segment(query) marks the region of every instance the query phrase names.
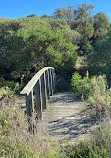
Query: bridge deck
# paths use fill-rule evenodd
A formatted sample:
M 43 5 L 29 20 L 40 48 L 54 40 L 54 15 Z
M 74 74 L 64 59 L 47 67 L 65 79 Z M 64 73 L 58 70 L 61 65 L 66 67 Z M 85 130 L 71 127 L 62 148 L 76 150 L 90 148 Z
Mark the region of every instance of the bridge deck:
M 51 102 L 49 103 L 49 107 L 43 114 L 43 123 L 46 131 L 48 132 L 50 139 L 55 139 L 56 141 L 63 142 L 68 140 L 74 142 L 76 142 L 82 140 L 87 137 L 89 136 L 89 135 L 93 130 L 95 126 L 90 124 L 90 116 L 87 111 L 88 106 L 88 103 L 85 104 L 80 100 L 75 99 L 69 92 L 65 92 L 67 93 L 58 93 L 51 97 Z

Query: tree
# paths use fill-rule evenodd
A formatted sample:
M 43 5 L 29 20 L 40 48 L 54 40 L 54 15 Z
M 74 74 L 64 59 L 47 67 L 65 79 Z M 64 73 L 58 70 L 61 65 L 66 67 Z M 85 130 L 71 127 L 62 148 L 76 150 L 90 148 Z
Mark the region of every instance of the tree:
M 83 4 L 76 9 L 74 9 L 74 19 L 72 23 L 71 28 L 76 30 L 80 33 L 83 38 L 82 41 L 84 38 L 89 39 L 93 36 L 94 29 L 93 28 L 93 20 L 91 16 L 91 11 L 94 7 L 92 4 L 88 5 L 86 5 L 85 3 Z
M 90 40 L 92 37 L 94 32 L 93 23 L 92 15 L 91 14 L 92 10 L 94 7 L 92 4 L 88 5 L 84 3 L 85 4 L 79 5 L 77 9 L 74 9 L 74 12 L 73 21 L 71 21 L 71 29 L 76 30 L 80 35 L 81 33 L 81 38 L 79 43 L 79 47 L 80 47 L 78 51 L 79 53 L 79 55 L 84 55 L 86 51 L 86 48 L 89 47 L 90 47 L 91 43 L 90 44 Z
M 27 17 L 36 17 L 38 15 L 34 14 L 30 14 L 30 15 L 25 16 Z
M 52 29 L 54 28 L 58 28 L 57 27 L 61 29 L 70 29 L 71 31 L 70 27 L 65 19 L 50 19 L 49 22 L 50 26 L 51 24 Z M 47 20 L 48 22 L 48 19 Z
M 46 14 L 44 14 L 40 17 L 43 18 L 52 18 Z
M 111 78 L 110 73 L 111 75 L 111 29 L 110 31 L 101 36 L 97 38 L 96 39 L 93 44 L 93 47 L 91 48 L 87 57 L 88 66 L 89 66 L 90 73 L 94 75 L 95 74 L 105 74 L 110 78 Z
M 77 51 L 78 47 L 77 45 L 72 43 L 72 39 L 73 40 L 77 41 L 79 37 L 79 34 L 73 31 L 69 28 L 62 27 L 62 24 L 64 27 L 64 25 L 68 26 L 66 21 L 64 22 L 57 19 L 47 19 L 47 20 L 40 17 L 34 17 L 36 16 L 32 17 L 27 17 L 21 18 L 17 20 L 21 27 L 16 30 L 9 27 L 8 28 L 7 19 L 4 24 L 4 20 L 1 24 L 0 22 L 0 59 L 2 59 L 0 63 L 0 75 L 6 79 L 10 79 L 11 80 L 13 79 L 18 81 L 19 80 L 24 76 L 25 81 L 29 80 L 36 72 L 45 66 L 53 66 L 56 70 L 58 75 L 64 77 L 65 79 L 69 78 L 69 75 L 71 77 L 77 57 Z M 50 25 L 50 20 L 54 20 L 54 22 L 59 25 L 58 26 L 54 26 Z M 3 24 L 4 25 L 6 29 L 2 30 L 2 29 Z M 66 31 L 70 32 L 68 33 L 70 34 L 66 34 Z M 12 26 L 11 23 L 10 21 L 10 26 Z
M 53 18 L 62 19 L 68 20 L 67 21 L 69 25 L 70 25 L 71 29 L 76 31 L 77 32 L 81 35 L 81 38 L 79 38 L 80 42 L 79 40 L 79 55 L 83 55 L 86 50 L 87 45 L 91 45 L 90 44 L 90 39 L 92 38 L 94 31 L 93 25 L 93 21 L 92 14 L 91 15 L 92 9 L 95 7 L 92 4 L 88 5 L 84 3 L 85 4 L 79 5 L 77 9 L 75 9 L 71 6 L 68 6 L 67 9 L 65 7 L 59 8 L 57 8 L 55 12 L 53 14 Z M 87 46 L 89 47 L 91 46 Z
M 94 25 L 94 37 L 95 37 L 99 36 L 105 32 L 107 32 L 110 26 L 109 17 L 107 17 L 105 13 L 101 12 L 100 12 L 94 15 L 94 22 L 93 27 Z
M 73 7 L 69 5 L 68 5 L 66 9 L 65 7 L 57 8 L 56 10 L 52 15 L 53 18 L 56 19 L 64 19 L 68 21 L 69 24 L 72 20 L 73 18 Z

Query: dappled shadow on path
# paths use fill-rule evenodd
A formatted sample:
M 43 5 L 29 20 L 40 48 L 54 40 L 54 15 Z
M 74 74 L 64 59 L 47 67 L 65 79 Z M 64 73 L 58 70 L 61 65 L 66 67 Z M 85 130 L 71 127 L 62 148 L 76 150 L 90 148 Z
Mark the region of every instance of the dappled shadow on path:
M 52 121 L 51 121 L 48 123 L 52 126 L 51 127 L 49 131 L 49 133 L 53 136 L 62 136 L 60 142 L 62 139 L 63 136 L 63 140 L 68 139 L 76 138 L 77 137 L 81 135 L 86 134 L 90 132 L 92 132 L 91 128 L 94 124 L 95 125 L 93 121 L 90 122 L 90 117 L 88 117 L 84 116 L 84 114 L 85 110 L 82 111 L 78 114 L 73 115 L 68 117 L 63 117 L 63 118 Z
M 80 100 L 76 99 L 69 93 L 65 93 L 63 94 L 58 94 L 53 97 L 51 101 L 49 110 L 48 111 L 47 110 L 44 119 L 45 117 L 45 122 L 47 125 L 48 130 L 51 137 L 59 141 L 60 142 L 67 140 L 72 140 L 79 137 L 83 136 L 83 137 L 87 134 L 91 133 L 93 128 L 95 125 L 95 120 L 88 112 L 91 108 L 87 103 L 86 105 Z

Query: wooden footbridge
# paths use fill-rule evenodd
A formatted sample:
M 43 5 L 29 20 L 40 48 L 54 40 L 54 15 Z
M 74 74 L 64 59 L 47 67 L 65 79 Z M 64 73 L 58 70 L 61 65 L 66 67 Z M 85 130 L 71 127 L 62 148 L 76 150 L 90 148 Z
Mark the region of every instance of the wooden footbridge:
M 44 68 L 37 72 L 35 75 L 29 82 L 21 92 L 20 94 L 26 96 L 26 111 L 28 119 L 29 127 L 29 131 L 33 131 L 34 130 L 35 118 L 35 112 L 37 113 L 37 117 L 36 115 L 37 120 L 41 120 L 43 119 L 42 114 L 43 109 L 45 109 L 47 105 L 47 100 L 50 100 L 50 95 L 53 95 L 54 87 L 55 87 L 54 80 L 55 76 L 54 69 L 53 67 L 44 67 Z
M 49 135 L 51 139 L 55 139 L 57 141 L 61 142 L 65 140 L 72 140 L 79 141 L 76 139 L 81 139 L 84 137 L 88 136 L 90 132 L 91 132 L 93 127 L 90 123 L 90 115 L 88 115 L 86 105 L 87 107 L 86 103 L 83 102 L 74 97 L 70 92 L 54 94 L 53 96 L 53 93 L 55 89 L 55 75 L 54 68 L 52 67 L 45 67 L 35 74 L 35 75 L 29 82 L 21 92 L 20 94 L 26 96 L 26 110 L 29 126 L 29 131 L 33 132 L 36 121 L 41 121 L 45 129 Z M 49 107 L 47 108 L 48 103 Z M 42 109 L 47 109 L 45 110 Z

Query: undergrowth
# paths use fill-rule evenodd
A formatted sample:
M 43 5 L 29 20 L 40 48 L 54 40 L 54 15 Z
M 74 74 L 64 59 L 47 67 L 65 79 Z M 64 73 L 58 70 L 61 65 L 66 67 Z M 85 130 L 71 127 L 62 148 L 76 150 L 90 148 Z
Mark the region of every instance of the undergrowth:
M 2 78 L 0 78 L 0 88 L 4 88 L 9 87 L 11 91 L 12 91 L 17 94 L 19 94 L 21 90 L 22 90 L 25 85 L 25 83 L 19 84 L 19 82 L 9 81 L 7 81 Z
M 83 78 L 78 74 L 80 73 L 75 72 L 72 77 L 71 83 L 72 87 L 73 94 L 77 97 L 81 98 L 83 102 L 84 101 L 86 100 L 90 102 L 89 103 L 95 107 L 97 116 L 98 117 L 100 118 L 100 115 L 105 113 L 105 110 L 109 110 L 109 109 L 111 105 L 111 87 L 110 89 L 107 85 L 106 75 L 93 76 L 92 78 L 89 78 L 88 73 L 87 71 L 87 75 Z
M 25 114 L 24 115 L 24 110 L 20 108 L 20 104 L 17 101 L 17 99 L 12 91 L 7 87 L 8 88 L 1 88 L 0 91 L 0 144 L 0 157 L 5 158 L 13 158 L 11 157 L 18 158 L 110 158 L 111 156 L 111 135 L 110 114 L 108 113 L 106 114 L 107 116 L 105 121 L 101 123 L 101 127 L 99 127 L 95 133 L 95 137 L 94 135 L 90 140 L 86 142 L 86 141 L 81 142 L 78 146 L 72 145 L 68 145 L 68 142 L 65 147 L 53 140 L 51 140 L 46 131 L 42 125 L 42 123 L 38 123 L 36 128 L 36 132 L 33 134 L 29 133 L 28 128 L 27 118 Z M 106 98 L 105 101 L 107 100 Z M 3 103 L 5 102 L 6 104 Z M 109 115 L 109 120 L 108 118 Z
M 110 158 L 111 156 L 111 126 L 108 120 L 106 123 L 106 121 L 102 123 L 101 127 L 98 127 L 100 128 L 96 130 L 96 132 L 95 136 L 94 136 L 89 140 L 91 141 L 85 141 L 81 142 L 78 146 L 74 147 L 72 146 L 70 150 L 66 152 L 68 153 L 66 154 L 68 158 Z
M 65 154 L 61 152 L 59 147 L 58 143 L 53 140 L 50 140 L 48 134 L 41 123 L 40 122 L 36 124 L 36 132 L 33 134 L 28 131 L 28 128 L 27 117 L 25 114 L 25 110 L 21 109 L 20 105 L 15 97 L 14 93 L 7 87 L 8 88 L 0 88 L 0 157 L 5 158 L 13 158 L 11 157 L 18 158 L 40 158 L 49 157 L 47 158 L 56 157 L 64 157 Z

